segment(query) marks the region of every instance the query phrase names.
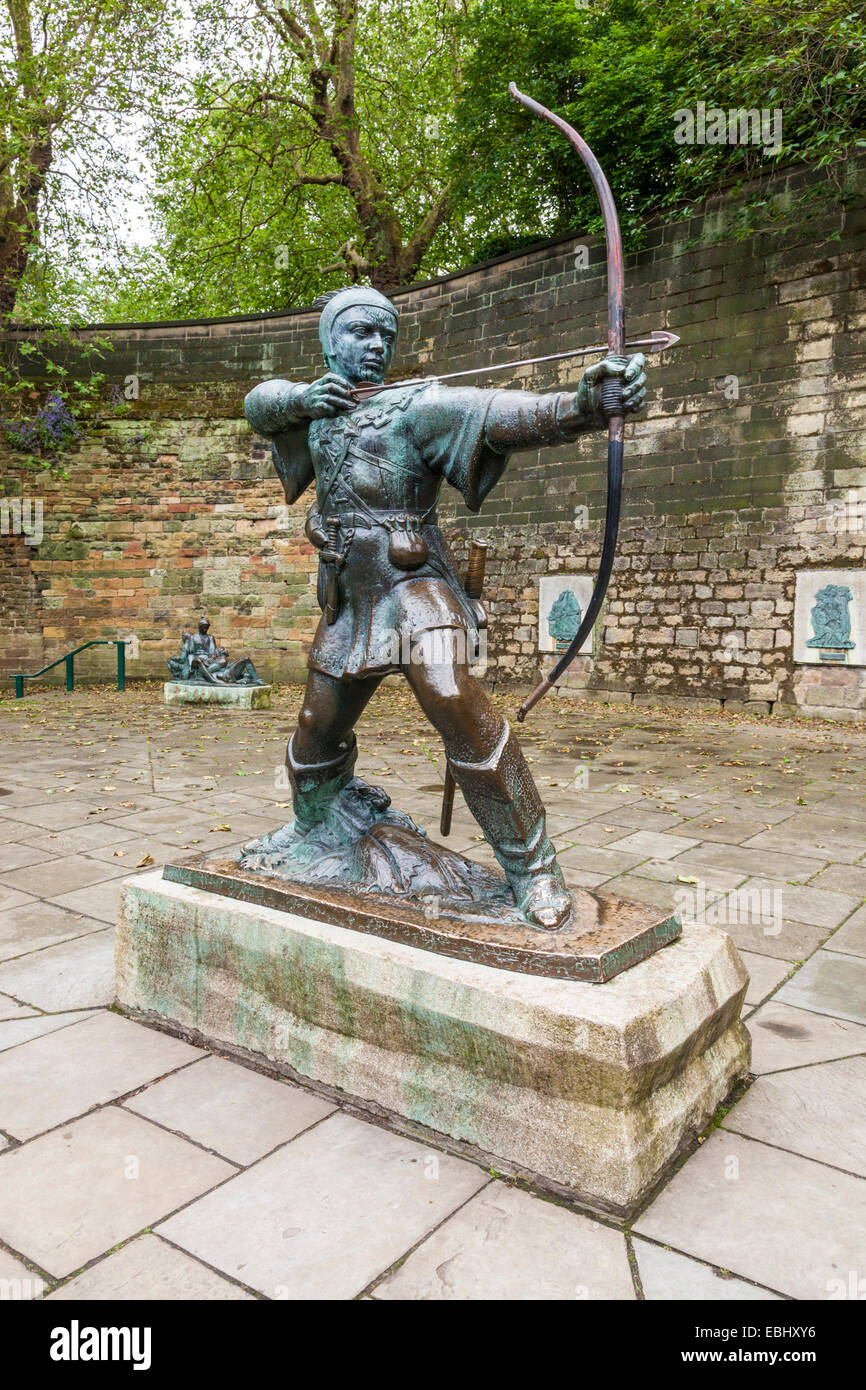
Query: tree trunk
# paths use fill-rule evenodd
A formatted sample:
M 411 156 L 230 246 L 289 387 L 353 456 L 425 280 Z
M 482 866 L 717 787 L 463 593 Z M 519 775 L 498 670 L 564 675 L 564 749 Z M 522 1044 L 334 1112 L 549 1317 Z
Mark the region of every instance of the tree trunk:
M 39 224 L 39 202 L 52 160 L 52 147 L 49 135 L 31 147 L 23 182 L 14 191 L 14 201 L 0 224 L 0 322 L 5 321 L 14 312 L 19 286 L 26 270 L 30 250 L 37 233 Z

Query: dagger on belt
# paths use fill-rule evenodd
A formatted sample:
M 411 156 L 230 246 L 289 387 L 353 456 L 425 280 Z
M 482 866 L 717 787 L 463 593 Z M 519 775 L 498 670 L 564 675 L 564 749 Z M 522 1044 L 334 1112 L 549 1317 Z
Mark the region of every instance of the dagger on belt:
M 327 582 L 325 612 L 326 624 L 333 625 L 336 621 L 339 610 L 338 572 L 344 562 L 344 556 L 338 551 L 339 537 L 339 524 L 337 520 L 328 520 L 325 525 L 328 546 L 320 552 L 320 559 L 325 563 L 327 572 Z
M 470 542 L 469 556 L 463 587 L 468 597 L 475 602 L 480 601 L 483 591 L 488 547 L 488 543 L 473 538 Z M 450 833 L 456 785 L 450 762 L 446 764 L 440 822 L 440 833 L 447 838 Z

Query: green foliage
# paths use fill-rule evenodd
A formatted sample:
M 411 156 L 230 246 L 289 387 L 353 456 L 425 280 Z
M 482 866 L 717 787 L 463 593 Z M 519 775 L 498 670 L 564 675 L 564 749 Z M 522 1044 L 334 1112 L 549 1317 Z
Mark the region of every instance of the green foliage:
M 476 229 L 471 249 L 476 260 L 536 237 L 601 229 L 596 199 L 580 163 L 557 132 L 529 116 L 505 95 L 509 80 L 570 121 L 591 145 L 611 181 L 628 245 L 637 246 L 648 214 L 714 192 L 734 178 L 757 178 L 785 164 L 838 165 L 855 146 L 866 145 L 866 32 L 862 14 L 847 0 L 611 0 L 582 7 L 573 0 L 481 0 L 470 22 L 473 47 L 458 113 L 455 159 L 459 203 Z M 701 101 L 709 108 L 782 110 L 782 140 L 776 153 L 751 144 L 677 144 L 675 113 Z M 475 152 L 471 164 L 460 155 L 468 148 Z
M 124 413 L 129 408 L 118 388 L 108 392 L 106 374 L 95 368 L 112 345 L 108 338 L 77 339 L 69 328 L 43 331 L 35 341 L 22 339 L 9 346 L 0 367 L 0 437 L 13 464 L 18 468 L 55 471 L 64 474 L 64 457 L 83 435 L 108 417 Z M 7 491 L 0 473 L 0 496 Z
M 113 303 L 127 317 L 209 315 L 272 309 L 304 303 L 351 278 L 371 279 L 400 246 L 407 248 L 448 189 L 453 141 L 453 112 L 461 51 L 459 28 L 448 0 L 371 0 L 359 7 L 352 54 L 354 106 L 344 126 L 349 163 L 343 166 L 323 132 L 314 96 L 319 51 L 307 55 L 302 42 L 296 50 L 274 21 L 276 6 L 244 0 L 232 11 L 219 0 L 197 0 L 190 80 L 177 97 L 171 123 L 155 122 L 149 130 L 157 178 L 156 209 L 162 231 L 158 253 L 148 258 L 138 279 L 118 288 Z M 425 269 L 449 268 L 463 252 L 460 220 L 447 215 L 425 250 Z M 284 6 L 312 35 L 312 6 Z M 336 59 L 321 70 L 342 89 L 347 77 Z M 335 5 L 317 5 L 325 31 L 334 23 Z
M 0 25 L 0 55 L 10 60 L 16 79 L 0 90 L 0 281 L 11 185 L 19 186 L 50 135 L 51 158 L 29 227 L 33 235 L 14 313 L 18 321 L 127 320 L 230 314 L 295 307 L 352 278 L 390 286 L 452 270 L 552 235 L 602 230 L 598 204 L 585 171 L 560 134 L 507 98 L 508 80 L 571 121 L 594 149 L 613 186 L 627 247 L 638 247 L 649 215 L 677 211 L 737 181 L 754 181 L 753 189 L 715 229 L 718 236 L 747 235 L 758 227 L 807 226 L 817 205 L 812 192 L 782 203 L 766 194 L 764 177 L 793 162 L 828 168 L 828 188 L 844 201 L 846 157 L 866 145 L 866 28 L 861 7 L 843 0 L 419 0 L 190 0 L 195 23 L 182 27 L 172 0 L 5 0 L 9 15 L 27 16 L 32 38 L 30 57 Z M 677 144 L 677 111 L 707 108 L 782 110 L 782 137 L 772 153 L 756 144 Z M 141 245 L 114 223 L 117 195 L 133 193 L 139 153 L 151 175 L 153 245 Z M 92 10 L 96 25 L 81 62 L 77 56 Z
M 0 7 L 0 273 L 0 318 L 20 321 L 70 320 L 84 305 L 98 262 L 121 263 L 127 240 L 126 229 L 117 224 L 117 209 L 124 196 L 134 195 L 140 168 L 135 149 L 135 130 L 150 112 L 168 118 L 180 20 L 177 0 L 5 0 Z

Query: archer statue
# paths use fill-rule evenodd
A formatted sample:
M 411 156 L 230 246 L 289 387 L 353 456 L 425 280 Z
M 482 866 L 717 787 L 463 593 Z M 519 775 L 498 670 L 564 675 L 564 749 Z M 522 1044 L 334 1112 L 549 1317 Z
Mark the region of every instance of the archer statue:
M 368 803 L 373 790 L 352 777 L 357 754 L 354 726 L 385 675 L 401 671 L 444 744 L 449 768 L 506 875 L 522 917 L 535 928 L 558 929 L 569 921 L 572 901 L 546 830 L 544 807 L 517 740 L 471 671 L 483 612 L 461 583 L 437 523 L 436 504 L 443 480 L 458 490 L 471 512 L 477 512 L 515 451 L 559 444 L 607 425 L 609 415 L 640 412 L 645 400 L 644 355 L 610 356 L 585 370 L 576 391 L 545 394 L 446 385 L 437 379 L 379 389 L 394 356 L 399 310 L 373 288 L 353 287 L 329 295 L 318 324 L 326 372 L 312 383 L 271 380 L 258 385 L 245 398 L 245 413 L 253 429 L 272 441 L 274 463 L 290 505 L 314 482 L 316 495 L 305 529 L 319 556 L 318 600 L 323 612 L 309 653 L 307 686 L 298 724 L 286 750 L 297 834 L 313 833 L 340 800 L 345 824 L 347 796 Z M 439 638 L 430 657 L 430 634 Z

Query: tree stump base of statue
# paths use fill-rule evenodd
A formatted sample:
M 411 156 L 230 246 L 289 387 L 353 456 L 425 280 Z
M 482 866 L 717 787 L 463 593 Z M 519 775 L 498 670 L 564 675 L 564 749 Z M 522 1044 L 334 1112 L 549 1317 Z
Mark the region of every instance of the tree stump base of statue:
M 164 701 L 166 705 L 217 705 L 231 707 L 240 710 L 253 710 L 270 708 L 272 685 L 208 684 L 189 681 L 169 681 L 164 683 Z
M 353 848 L 358 869 L 385 862 L 424 881 L 421 894 L 337 883 L 323 854 L 299 867 L 289 826 L 240 852 L 202 857 L 132 878 L 123 888 L 117 948 L 117 1003 L 126 1013 L 266 1065 L 400 1129 L 593 1207 L 625 1218 L 636 1209 L 749 1068 L 749 1039 L 739 1018 L 748 976 L 727 935 L 704 925 L 683 929 L 676 918 L 604 893 L 575 890 L 573 922 L 556 932 L 530 928 L 518 913 L 504 878 L 428 840 L 373 827 L 373 843 Z

